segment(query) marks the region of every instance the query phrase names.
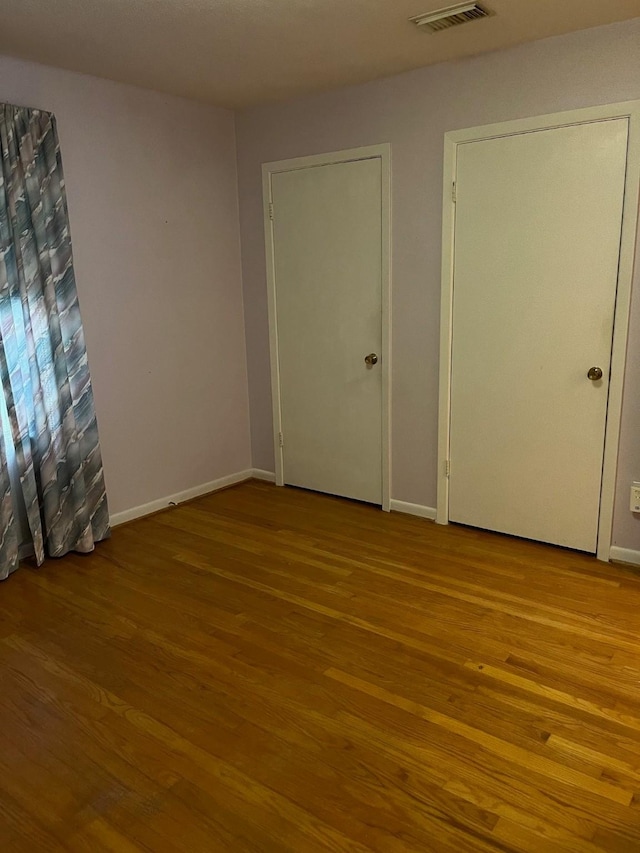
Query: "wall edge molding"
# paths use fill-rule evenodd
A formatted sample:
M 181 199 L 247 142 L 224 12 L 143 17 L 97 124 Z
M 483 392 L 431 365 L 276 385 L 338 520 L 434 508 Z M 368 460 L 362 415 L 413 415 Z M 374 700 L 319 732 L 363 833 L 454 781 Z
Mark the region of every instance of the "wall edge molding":
M 267 470 L 256 468 L 249 468 L 199 485 L 114 514 L 110 516 L 110 526 L 114 527 L 151 514 L 174 505 L 178 505 L 187 501 L 251 479 L 255 479 L 271 483 L 275 482 L 275 473 Z M 436 520 L 436 508 L 392 499 L 390 503 L 390 510 L 431 520 Z M 611 548 L 612 559 L 616 559 L 629 561 L 629 556 L 624 557 L 617 554 L 614 558 L 614 552 L 622 552 L 626 555 L 634 555 L 634 560 L 640 564 L 640 553 L 621 549 Z
M 610 560 L 612 561 L 619 562 L 631 565 L 640 565 L 640 550 L 636 550 L 615 546 L 611 546 L 610 551 Z
M 415 516 L 431 520 L 435 520 L 436 516 L 436 508 L 426 506 L 397 500 L 391 499 L 390 504 L 390 510 L 393 512 L 398 512 Z
M 110 516 L 110 524 L 112 528 L 156 512 L 172 505 L 177 505 L 184 502 L 250 479 L 254 476 L 254 469 L 246 469 L 191 488 L 114 514 Z
M 275 473 L 267 470 L 256 468 L 251 469 L 253 479 L 254 478 L 266 482 L 275 483 L 276 477 Z

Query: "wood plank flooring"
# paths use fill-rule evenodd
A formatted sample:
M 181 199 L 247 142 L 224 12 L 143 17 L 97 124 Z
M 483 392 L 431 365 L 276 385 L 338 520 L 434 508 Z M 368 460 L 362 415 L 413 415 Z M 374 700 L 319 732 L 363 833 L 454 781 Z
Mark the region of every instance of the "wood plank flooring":
M 52 560 L 39 570 L 24 567 L 0 587 L 0 852 L 53 851 L 187 851 L 193 853 L 284 851 L 479 853 L 518 851 L 522 853 L 632 853 L 640 850 L 640 577 L 630 569 L 602 564 L 587 556 L 455 526 L 447 527 L 324 496 L 252 481 L 120 528 L 91 555 Z

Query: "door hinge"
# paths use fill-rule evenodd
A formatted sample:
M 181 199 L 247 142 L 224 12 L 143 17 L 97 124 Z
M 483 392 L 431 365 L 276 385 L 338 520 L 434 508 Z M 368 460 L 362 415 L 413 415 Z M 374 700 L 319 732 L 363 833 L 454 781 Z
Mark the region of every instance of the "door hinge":
M 445 463 L 445 475 L 448 479 L 450 476 L 450 472 L 451 468 L 450 464 L 450 460 L 446 460 Z
M 274 220 L 274 207 L 273 202 L 270 202 L 268 206 L 269 215 L 269 219 L 272 221 Z
M 454 204 L 457 202 L 457 188 L 455 180 L 452 184 L 452 200 Z
M 284 447 L 283 434 L 281 431 L 279 434 L 279 447 Z

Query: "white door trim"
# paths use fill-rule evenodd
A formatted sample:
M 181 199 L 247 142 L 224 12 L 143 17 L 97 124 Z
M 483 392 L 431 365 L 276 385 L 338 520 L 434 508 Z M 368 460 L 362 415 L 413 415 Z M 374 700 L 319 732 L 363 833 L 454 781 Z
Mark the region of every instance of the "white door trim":
M 390 511 L 391 456 L 390 451 L 391 419 L 391 175 L 391 146 L 387 143 L 266 163 L 262 165 L 263 205 L 267 276 L 269 331 L 276 482 L 280 486 L 284 484 L 283 451 L 278 437 L 282 431 L 280 378 L 278 344 L 273 222 L 270 215 L 272 200 L 272 175 L 276 173 L 333 164 L 369 159 L 380 159 L 382 183 L 382 235 L 381 258 L 382 306 L 382 482 L 382 510 Z
M 640 101 L 622 102 L 449 132 L 445 134 L 444 162 L 441 309 L 438 463 L 437 524 L 447 524 L 449 520 L 449 483 L 448 472 L 451 392 L 452 320 L 454 265 L 455 209 L 454 192 L 456 177 L 457 146 L 462 143 L 597 121 L 624 118 L 629 119 L 629 135 L 617 294 L 615 316 L 601 492 L 597 552 L 598 559 L 608 562 L 610 555 L 619 437 L 631 294 L 638 219 L 638 203 L 640 188 Z

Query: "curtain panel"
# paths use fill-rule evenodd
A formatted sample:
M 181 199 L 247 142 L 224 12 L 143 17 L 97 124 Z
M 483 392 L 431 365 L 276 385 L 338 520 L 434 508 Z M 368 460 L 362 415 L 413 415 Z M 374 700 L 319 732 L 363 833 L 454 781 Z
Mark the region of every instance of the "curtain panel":
M 37 564 L 41 564 L 46 556 L 60 556 L 70 551 L 90 552 L 97 541 L 109 536 L 108 510 L 94 402 L 75 282 L 63 170 L 54 115 L 43 111 L 1 104 L 0 112 L 0 376 L 12 435 L 0 435 L 0 580 L 17 568 L 20 541 L 7 462 L 7 442 L 13 441 L 21 489 Z

